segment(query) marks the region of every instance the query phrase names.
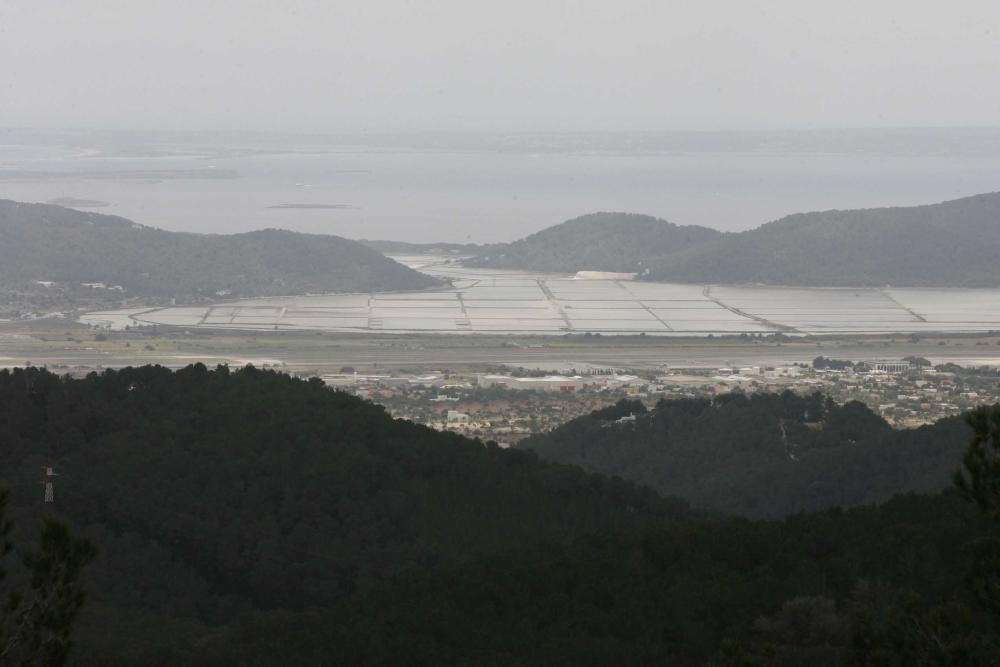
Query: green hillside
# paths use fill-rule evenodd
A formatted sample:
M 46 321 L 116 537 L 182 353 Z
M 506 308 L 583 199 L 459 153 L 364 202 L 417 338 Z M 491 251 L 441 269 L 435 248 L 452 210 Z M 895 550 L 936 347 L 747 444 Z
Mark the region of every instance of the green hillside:
M 390 418 L 381 407 L 310 381 L 250 368 L 210 370 L 197 364 L 175 373 L 159 367 L 132 368 L 72 379 L 37 369 L 0 370 L 0 485 L 9 488 L 21 545 L 42 513 L 52 509 L 97 546 L 99 556 L 85 572 L 86 602 L 75 635 L 74 665 L 529 665 L 715 664 L 754 665 L 922 664 L 912 656 L 958 655 L 924 664 L 988 664 L 995 656 L 988 596 L 995 568 L 987 557 L 989 523 L 973 504 L 953 494 L 897 498 L 877 507 L 829 511 L 770 523 L 702 514 L 631 483 L 540 460 L 533 452 L 507 449 Z M 818 435 L 799 452 L 829 449 L 827 483 L 868 486 L 887 498 L 895 485 L 935 487 L 928 470 L 956 469 L 953 436 L 967 445 L 973 431 L 954 421 L 921 432 L 930 443 L 873 448 L 867 437 L 888 434 L 884 424 L 858 406 L 831 407 L 816 397 L 795 400 L 788 395 L 763 398 L 761 404 L 675 405 L 669 420 L 702 442 L 704 456 L 681 462 L 695 478 L 710 479 L 713 465 L 739 486 L 741 468 L 732 466 L 732 449 L 745 450 L 743 474 L 770 503 L 782 497 L 759 486 L 769 457 L 754 457 L 776 411 L 797 443 L 807 430 Z M 41 466 L 55 466 L 55 503 L 45 506 L 39 484 Z M 856 437 L 872 474 L 859 476 L 843 438 Z M 611 424 L 636 406 L 621 403 L 591 417 Z M 985 452 L 984 506 L 991 507 L 989 452 Z M 871 660 L 887 647 L 903 663 Z M 991 423 L 1000 434 L 1000 410 L 979 414 Z M 934 643 L 911 629 L 934 627 Z M 697 413 L 698 429 L 680 412 Z
M 880 507 L 802 516 L 778 524 L 737 520 L 702 521 L 581 540 L 571 545 L 542 546 L 446 566 L 384 584 L 333 609 L 294 614 L 270 613 L 247 617 L 205 643 L 195 664 L 319 664 L 337 667 L 453 666 L 472 667 L 619 667 L 623 665 L 827 667 L 854 665 L 995 665 L 999 657 L 989 616 L 975 602 L 963 579 L 974 568 L 969 544 L 989 530 L 973 505 L 951 495 L 943 497 L 900 497 Z
M 33 281 L 48 281 L 76 287 L 83 283 L 101 283 L 108 287 L 122 286 L 124 296 L 176 297 L 180 299 L 225 296 L 260 296 L 320 292 L 413 289 L 438 284 L 435 279 L 407 268 L 354 241 L 332 236 L 310 235 L 278 230 L 265 230 L 233 235 L 176 233 L 143 226 L 123 218 L 75 210 L 57 206 L 0 200 L 0 287 L 33 285 Z
M 149 618 L 143 642 L 164 641 L 176 649 L 247 612 L 328 606 L 383 579 L 443 562 L 538 543 L 563 542 L 592 533 L 673 521 L 691 515 L 685 505 L 623 481 L 593 476 L 573 467 L 541 462 L 530 452 L 510 451 L 389 417 L 381 407 L 328 388 L 317 380 L 305 382 L 272 372 L 215 370 L 194 366 L 175 373 L 157 366 L 129 369 L 73 380 L 38 370 L 0 371 L 0 485 L 9 487 L 25 527 L 42 507 L 38 478 L 40 466 L 55 466 L 58 473 L 55 509 L 94 540 L 100 552 L 89 582 L 94 592 L 82 623 L 93 630 L 87 652 L 109 656 L 103 664 L 118 664 L 129 636 L 106 632 L 107 625 Z M 169 625 L 182 635 L 168 638 L 160 632 Z
M 798 512 L 882 502 L 900 492 L 933 493 L 947 486 L 960 463 L 972 432 L 961 419 L 948 419 L 914 430 L 895 430 L 860 402 L 840 406 L 818 394 L 805 397 L 787 392 L 746 396 L 735 394 L 717 398 L 662 400 L 648 413 L 640 402 L 623 401 L 615 406 L 573 420 L 550 432 L 529 437 L 518 444 L 549 460 L 575 465 L 591 471 L 621 477 L 707 509 L 756 518 L 777 518 Z M 635 421 L 617 422 L 622 416 L 635 414 Z

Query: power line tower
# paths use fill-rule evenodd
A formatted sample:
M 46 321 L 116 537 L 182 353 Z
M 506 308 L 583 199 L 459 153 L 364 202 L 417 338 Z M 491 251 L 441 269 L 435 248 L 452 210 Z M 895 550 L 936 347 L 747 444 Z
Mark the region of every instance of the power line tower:
M 54 468 L 49 466 L 43 466 L 41 467 L 45 472 L 45 476 L 41 482 L 44 487 L 44 502 L 50 504 L 54 502 L 54 480 L 53 478 L 58 476 L 58 474 L 54 472 Z

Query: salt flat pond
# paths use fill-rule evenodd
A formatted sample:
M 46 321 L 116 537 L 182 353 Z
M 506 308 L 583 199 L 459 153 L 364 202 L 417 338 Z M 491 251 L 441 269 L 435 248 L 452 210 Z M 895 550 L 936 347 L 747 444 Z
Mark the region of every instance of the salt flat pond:
M 85 315 L 81 322 L 118 329 L 128 326 L 159 325 L 246 330 L 307 330 L 398 333 L 496 333 L 559 335 L 567 333 L 640 334 L 663 336 L 702 336 L 783 332 L 791 334 L 966 333 L 1000 331 L 1000 289 L 810 288 L 707 286 L 611 280 L 575 280 L 569 275 L 473 269 L 435 258 L 410 256 L 395 258 L 417 269 L 452 281 L 451 287 L 427 291 L 363 294 L 338 294 L 250 299 L 213 305 L 96 312 Z

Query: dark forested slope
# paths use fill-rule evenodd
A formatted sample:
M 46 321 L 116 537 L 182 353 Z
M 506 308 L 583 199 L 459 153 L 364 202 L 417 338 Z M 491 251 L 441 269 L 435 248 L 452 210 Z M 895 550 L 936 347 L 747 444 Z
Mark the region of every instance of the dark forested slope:
M 444 566 L 388 583 L 333 610 L 247 617 L 203 646 L 200 664 L 318 664 L 349 667 L 427 666 L 618 667 L 623 665 L 720 666 L 950 665 L 987 665 L 997 652 L 961 653 L 951 661 L 936 659 L 928 647 L 903 643 L 907 631 L 928 632 L 943 647 L 968 629 L 960 612 L 936 620 L 940 628 L 921 617 L 919 604 L 911 604 L 899 620 L 906 625 L 886 647 L 892 652 L 878 660 L 864 640 L 872 633 L 868 614 L 889 625 L 897 589 L 912 590 L 932 601 L 970 600 L 963 580 L 972 565 L 968 543 L 984 532 L 986 524 L 971 504 L 951 495 L 937 498 L 901 497 L 879 507 L 796 517 L 782 524 L 731 520 L 699 522 L 578 541 L 572 545 L 537 547 L 467 563 Z
M 788 392 L 783 394 L 729 395 L 714 400 L 702 399 L 663 400 L 647 414 L 641 403 L 624 401 L 617 406 L 572 420 L 551 432 L 524 439 L 519 446 L 537 451 L 542 457 L 610 475 L 617 475 L 703 507 L 751 517 L 777 517 L 796 512 L 880 502 L 900 492 L 937 492 L 947 486 L 959 466 L 971 432 L 961 419 L 948 419 L 914 430 L 895 430 L 861 403 L 854 402 L 840 406 L 818 394 L 805 397 Z M 618 417 L 637 412 L 635 422 L 617 423 Z
M 250 368 L 238 372 L 195 365 L 177 373 L 153 366 L 67 379 L 37 369 L 0 371 L 0 483 L 10 487 L 22 527 L 43 510 L 39 467 L 56 466 L 55 510 L 93 540 L 101 553 L 86 577 L 90 598 L 80 623 L 76 665 L 540 665 L 703 664 L 712 657 L 732 665 L 731 652 L 795 658 L 766 664 L 841 664 L 857 644 L 859 610 L 870 607 L 882 614 L 897 588 L 913 588 L 933 603 L 956 597 L 969 604 L 962 585 L 974 553 L 964 545 L 984 532 L 984 521 L 970 504 L 953 496 L 897 499 L 877 508 L 830 512 L 773 523 L 703 517 L 634 484 L 539 460 L 531 451 L 510 451 L 390 418 L 382 408 L 313 382 Z M 681 402 L 638 417 L 635 428 L 655 418 L 703 439 L 702 454 L 685 461 L 695 479 L 712 480 L 711 467 L 729 471 L 726 483 L 781 484 L 757 474 L 791 452 L 806 462 L 811 452 L 828 450 L 850 458 L 843 439 L 854 439 L 859 452 L 892 431 L 860 406 L 832 407 L 821 398 L 785 395 L 705 403 Z M 909 465 L 906 456 L 929 461 L 934 447 L 887 448 L 866 462 L 875 472 L 850 483 L 887 489 L 948 465 Z M 611 433 L 626 427 L 614 421 L 640 408 L 626 403 L 594 413 L 595 428 Z M 770 455 L 775 414 L 788 435 L 779 454 Z M 927 428 L 927 438 L 942 439 L 941 461 L 951 461 L 951 437 Z M 965 446 L 970 430 L 956 423 L 954 434 Z M 744 477 L 730 464 L 738 458 L 746 468 Z M 845 480 L 842 471 L 831 469 L 828 480 Z M 789 502 L 780 491 L 766 502 Z
M 689 515 L 684 506 L 622 481 L 590 475 L 577 468 L 542 462 L 531 452 L 509 451 L 391 418 L 380 407 L 313 382 L 250 369 L 231 372 L 195 366 L 175 373 L 153 366 L 65 380 L 41 370 L 0 371 L 0 483 L 12 488 L 12 500 L 24 512 L 41 511 L 40 466 L 56 466 L 56 510 L 93 539 L 101 552 L 91 574 L 94 594 L 83 624 L 94 629 L 90 652 L 109 642 L 128 641 L 131 634 L 100 633 L 100 626 L 142 619 L 141 628 L 170 627 L 196 636 L 247 611 L 329 605 L 386 577 L 450 560 L 542 542 L 560 542 L 591 533 L 672 520 Z
M 509 244 L 498 244 L 484 249 L 480 255 L 466 262 L 469 266 L 563 272 L 587 270 L 642 273 L 648 266 L 656 266 L 664 257 L 719 237 L 722 233 L 704 227 L 690 226 L 679 226 L 651 216 L 622 213 L 595 213 L 576 218 L 541 231 Z
M 38 280 L 75 285 L 86 282 L 124 287 L 124 295 L 187 298 L 224 294 L 236 296 L 276 295 L 315 292 L 410 289 L 436 285 L 435 279 L 410 269 L 357 242 L 333 236 L 299 234 L 291 231 L 267 230 L 231 235 L 211 235 L 170 232 L 140 225 L 120 217 L 78 211 L 57 206 L 0 200 L 0 285 L 26 285 Z

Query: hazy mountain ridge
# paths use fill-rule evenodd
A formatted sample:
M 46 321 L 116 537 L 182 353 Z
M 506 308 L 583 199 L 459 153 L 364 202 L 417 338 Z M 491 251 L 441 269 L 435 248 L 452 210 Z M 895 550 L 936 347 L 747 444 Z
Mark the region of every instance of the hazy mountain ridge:
M 648 278 L 667 281 L 847 286 L 884 286 L 997 287 L 1000 283 L 1000 265 L 995 261 L 1000 254 L 1000 193 L 991 193 L 924 206 L 832 211 L 796 214 L 742 233 L 726 235 L 716 241 L 672 257 L 652 269 Z
M 498 244 L 484 249 L 481 254 L 465 262 L 469 266 L 511 269 L 526 269 L 570 273 L 582 270 L 641 272 L 670 255 L 718 238 L 722 233 L 708 228 L 695 226 L 680 226 L 652 216 L 624 213 L 602 212 L 582 216 L 543 230 L 510 244 Z
M 679 227 L 653 218 L 623 214 L 593 214 L 563 223 L 469 260 L 469 265 L 572 272 L 589 269 L 640 273 L 641 278 L 660 281 L 734 284 L 753 283 L 808 286 L 869 286 L 1000 287 L 1000 223 L 1000 193 L 989 193 L 930 205 L 798 213 L 744 232 L 724 233 L 701 227 Z
M 412 270 L 359 243 L 336 236 L 310 235 L 271 229 L 231 235 L 214 235 L 171 232 L 141 225 L 121 217 L 78 211 L 54 205 L 21 203 L 0 200 L 0 282 L 11 286 L 39 281 L 73 284 L 102 283 L 108 287 L 120 286 L 125 296 L 175 297 L 184 299 L 214 296 L 218 293 L 234 296 L 258 296 L 320 292 L 409 289 L 436 285 L 437 280 Z

